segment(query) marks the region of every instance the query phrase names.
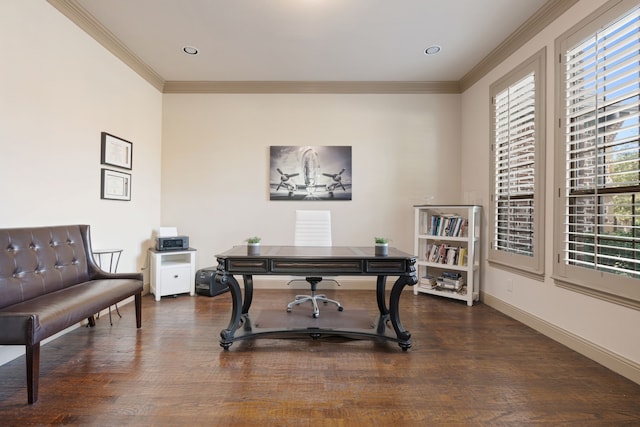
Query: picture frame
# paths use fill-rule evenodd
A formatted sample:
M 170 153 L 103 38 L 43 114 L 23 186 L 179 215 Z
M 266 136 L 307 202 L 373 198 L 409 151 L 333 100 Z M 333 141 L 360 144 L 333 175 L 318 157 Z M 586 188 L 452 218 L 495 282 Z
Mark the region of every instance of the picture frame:
M 132 142 L 128 141 L 106 132 L 101 132 L 101 163 L 107 165 L 115 166 L 121 168 L 131 170 L 132 168 Z
M 102 168 L 101 171 L 101 199 L 128 201 L 131 201 L 131 174 L 123 172 Z
M 273 201 L 352 201 L 352 146 L 270 146 L 269 199 Z

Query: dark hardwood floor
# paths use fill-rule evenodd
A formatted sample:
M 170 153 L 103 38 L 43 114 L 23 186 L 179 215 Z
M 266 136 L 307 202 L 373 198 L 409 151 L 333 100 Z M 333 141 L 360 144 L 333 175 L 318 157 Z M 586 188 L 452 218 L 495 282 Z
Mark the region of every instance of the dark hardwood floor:
M 95 328 L 79 328 L 43 346 L 41 354 L 40 393 L 37 404 L 27 405 L 24 356 L 0 367 L 0 425 L 195 426 L 315 426 L 550 425 L 603 426 L 640 425 L 640 386 L 482 304 L 468 307 L 463 303 L 424 295 L 413 296 L 410 289 L 401 296 L 402 323 L 412 333 L 413 347 L 405 353 L 394 343 L 349 340 L 340 338 L 264 339 L 234 343 L 228 352 L 218 345 L 219 332 L 229 323 L 231 295 L 164 298 L 157 303 L 148 295 L 143 298 L 143 329 L 136 330 L 132 303 L 119 309 L 124 318 L 115 317 L 111 327 L 107 316 L 100 317 Z M 256 290 L 252 310 L 254 318 L 275 309 L 284 311 L 296 291 Z M 346 311 L 366 311 L 373 317 L 377 311 L 374 291 L 344 291 L 328 294 L 340 300 Z M 330 307 L 321 307 L 321 318 L 327 321 L 341 314 Z M 307 305 L 295 309 L 311 311 Z

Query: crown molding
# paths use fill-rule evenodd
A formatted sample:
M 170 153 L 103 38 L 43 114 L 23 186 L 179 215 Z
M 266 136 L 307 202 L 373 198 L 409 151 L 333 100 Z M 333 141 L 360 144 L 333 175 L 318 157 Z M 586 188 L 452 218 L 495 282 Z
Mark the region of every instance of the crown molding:
M 517 29 L 465 75 L 460 81 L 461 93 L 469 88 L 520 48 L 551 23 L 574 5 L 580 0 L 548 0 L 538 11 Z
M 159 75 L 128 48 L 113 34 L 90 14 L 75 0 L 47 0 L 51 5 L 77 25 L 83 30 L 114 55 L 121 60 L 134 71 L 153 86 L 161 91 L 164 85 L 164 79 Z
M 523 45 L 571 7 L 580 0 L 549 0 L 531 17 L 459 81 L 431 82 L 330 81 L 166 81 L 128 48 L 113 34 L 82 7 L 77 0 L 46 0 L 55 8 L 77 25 L 149 83 L 163 93 L 242 93 L 359 94 L 458 94 L 464 92 Z
M 460 94 L 459 82 L 403 82 L 369 81 L 195 81 L 167 81 L 164 86 L 163 93 L 219 93 L 236 94 L 240 93 L 273 94 L 277 93 L 294 94 Z

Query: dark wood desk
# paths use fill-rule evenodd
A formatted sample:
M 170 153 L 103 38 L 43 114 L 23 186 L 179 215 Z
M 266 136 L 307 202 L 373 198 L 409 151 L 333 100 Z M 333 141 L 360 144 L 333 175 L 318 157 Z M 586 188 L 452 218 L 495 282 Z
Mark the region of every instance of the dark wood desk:
M 390 247 L 388 256 L 374 256 L 374 247 L 307 247 L 285 246 L 262 246 L 259 255 L 247 255 L 247 246 L 238 246 L 216 256 L 218 264 L 215 278 L 218 283 L 228 285 L 232 298 L 232 313 L 228 327 L 220 332 L 220 345 L 227 351 L 234 341 L 250 338 L 297 335 L 310 336 L 316 340 L 324 335 L 336 335 L 360 339 L 381 339 L 397 342 L 404 352 L 411 347 L 411 334 L 401 325 L 399 309 L 399 301 L 402 290 L 407 285 L 412 286 L 417 283 L 415 264 L 416 257 Z M 253 297 L 253 275 L 314 276 L 377 276 L 376 287 L 376 295 L 379 315 L 371 328 L 349 329 L 322 327 L 259 328 L 252 323 L 249 312 Z M 398 276 L 391 290 L 389 302 L 387 306 L 385 289 L 387 276 Z M 241 275 L 244 281 L 244 299 L 238 282 L 234 276 Z M 390 321 L 393 331 L 387 326 Z M 283 312 L 287 311 L 283 302 Z

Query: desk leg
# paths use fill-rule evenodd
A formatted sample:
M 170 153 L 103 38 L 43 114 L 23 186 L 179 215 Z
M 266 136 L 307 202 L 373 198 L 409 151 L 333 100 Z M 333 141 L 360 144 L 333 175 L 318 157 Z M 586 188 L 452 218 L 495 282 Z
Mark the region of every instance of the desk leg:
M 243 275 L 244 287 L 244 300 L 242 308 L 242 314 L 247 315 L 252 302 L 253 290 L 253 282 L 252 275 Z
M 215 281 L 220 284 L 228 284 L 232 298 L 232 312 L 230 321 L 228 325 L 227 329 L 221 331 L 220 334 L 221 338 L 220 345 L 226 350 L 228 350 L 232 343 L 235 333 L 241 322 L 242 313 L 243 309 L 242 304 L 242 294 L 238 282 L 232 275 L 222 274 L 216 274 Z
M 414 286 L 417 282 L 416 276 L 400 276 L 395 282 L 391 291 L 389 310 L 389 317 L 398 339 L 398 343 L 403 351 L 407 351 L 412 345 L 410 332 L 404 329 L 400 320 L 399 303 L 400 298 L 403 288 L 407 285 Z
M 389 314 L 389 311 L 386 304 L 386 282 L 387 276 L 377 276 L 377 281 L 376 292 L 377 302 L 380 314 L 380 316 L 385 316 Z

